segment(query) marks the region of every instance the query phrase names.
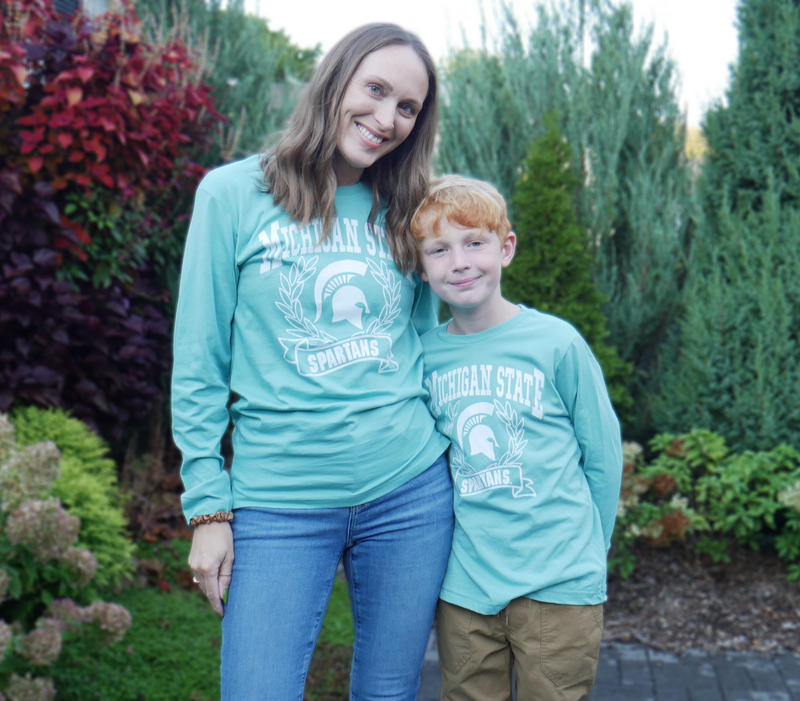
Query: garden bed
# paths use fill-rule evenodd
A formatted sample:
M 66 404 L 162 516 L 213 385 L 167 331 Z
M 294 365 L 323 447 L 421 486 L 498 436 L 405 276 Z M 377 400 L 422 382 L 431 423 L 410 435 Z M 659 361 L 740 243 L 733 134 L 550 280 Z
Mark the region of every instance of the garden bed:
M 608 600 L 605 606 L 605 640 L 642 643 L 660 650 L 680 653 L 693 647 L 710 652 L 743 651 L 766 653 L 793 653 L 800 656 L 800 589 L 797 584 L 786 580 L 786 566 L 777 557 L 740 547 L 730 547 L 730 563 L 714 563 L 706 556 L 699 556 L 681 542 L 667 548 L 636 547 L 635 553 L 638 559 L 636 571 L 626 580 L 612 576 L 609 582 Z

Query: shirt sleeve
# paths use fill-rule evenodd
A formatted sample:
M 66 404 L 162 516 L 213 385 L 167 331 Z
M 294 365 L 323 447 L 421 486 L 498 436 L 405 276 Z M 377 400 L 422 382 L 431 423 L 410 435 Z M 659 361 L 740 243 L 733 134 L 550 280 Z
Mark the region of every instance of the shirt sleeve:
M 438 313 L 439 301 L 428 284 L 421 279 L 417 273 L 413 273 L 416 284 L 414 300 L 411 315 L 411 320 L 420 337 L 425 333 L 438 325 Z
M 232 510 L 232 494 L 229 474 L 224 471 L 220 443 L 229 423 L 228 399 L 230 395 L 231 327 L 237 300 L 238 272 L 235 255 L 235 227 L 229 211 L 201 186 L 197 194 L 183 260 L 174 336 L 174 363 L 172 383 L 173 437 L 183 456 L 181 474 L 186 490 L 182 497 L 182 505 L 187 520 L 194 516 Z
M 582 465 L 591 492 L 592 498 L 599 511 L 603 532 L 606 551 L 610 548 L 612 533 L 615 521 L 622 475 L 622 458 L 620 426 L 609 399 L 601 369 L 586 342 L 579 336 L 568 348 L 556 371 L 556 387 L 571 416 L 576 435 L 582 454 Z

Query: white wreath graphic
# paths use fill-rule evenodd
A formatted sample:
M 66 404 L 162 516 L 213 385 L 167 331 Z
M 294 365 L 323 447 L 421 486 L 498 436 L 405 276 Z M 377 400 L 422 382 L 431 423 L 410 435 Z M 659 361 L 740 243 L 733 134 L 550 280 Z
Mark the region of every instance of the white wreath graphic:
M 305 316 L 299 299 L 306 281 L 316 273 L 317 255 L 307 261 L 302 257 L 291 267 L 288 277 L 282 272 L 280 276 L 281 282 L 279 291 L 281 299 L 275 303 L 283 313 L 287 321 L 293 328 L 287 329 L 288 333 L 296 338 L 307 338 L 315 346 L 340 340 L 317 328 L 315 324 Z M 373 320 L 365 330 L 355 333 L 353 337 L 364 335 L 379 335 L 389 328 L 400 313 L 401 283 L 383 261 L 380 265 L 367 258 L 371 274 L 381 286 L 385 303 L 377 319 Z
M 519 417 L 515 409 L 507 402 L 503 405 L 495 399 L 494 403 L 498 417 L 505 427 L 508 438 L 507 450 L 499 459 L 482 470 L 486 470 L 498 467 L 522 467 L 521 457 L 528 440 L 524 438 L 524 420 Z M 463 474 L 473 474 L 479 472 L 466 461 L 464 452 L 457 443 L 453 440 L 450 451 L 450 462 L 454 470 Z M 445 415 L 446 419 L 443 428 L 445 434 L 450 435 L 459 411 L 460 400 L 448 405 Z
M 283 313 L 287 321 L 293 328 L 287 329 L 287 333 L 296 338 L 308 338 L 311 345 L 318 345 L 334 342 L 338 340 L 325 332 L 318 329 L 314 323 L 305 317 L 302 305 L 299 300 L 306 281 L 315 273 L 318 256 L 314 256 L 308 262 L 302 257 L 291 267 L 288 277 L 283 273 L 280 274 L 280 301 L 276 301 L 276 305 Z

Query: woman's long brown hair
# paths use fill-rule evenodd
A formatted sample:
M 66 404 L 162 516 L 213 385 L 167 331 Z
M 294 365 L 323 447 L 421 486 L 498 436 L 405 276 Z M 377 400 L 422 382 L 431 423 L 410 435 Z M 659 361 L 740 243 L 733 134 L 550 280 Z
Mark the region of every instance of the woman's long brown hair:
M 324 236 L 329 236 L 335 215 L 334 200 L 337 184 L 334 168 L 340 107 L 344 93 L 355 71 L 365 56 L 385 46 L 408 45 L 421 57 L 428 73 L 428 92 L 412 132 L 403 143 L 366 169 L 362 177 L 372 189 L 372 206 L 368 221 L 373 225 L 382 209 L 386 208 L 384 226 L 391 253 L 397 265 L 404 273 L 416 269 L 418 260 L 417 247 L 410 233 L 410 222 L 416 208 L 426 194 L 437 119 L 437 83 L 434 63 L 425 47 L 415 35 L 393 24 L 374 23 L 357 28 L 336 44 L 323 60 L 294 111 L 287 129 L 276 145 L 262 156 L 261 162 L 266 188 L 272 195 L 274 203 L 279 206 L 302 228 L 315 216 L 321 219 Z

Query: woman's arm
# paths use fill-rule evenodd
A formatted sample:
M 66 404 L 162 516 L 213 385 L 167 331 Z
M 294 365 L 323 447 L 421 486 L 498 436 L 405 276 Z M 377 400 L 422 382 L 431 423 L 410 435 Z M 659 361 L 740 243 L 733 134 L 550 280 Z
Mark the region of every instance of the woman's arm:
M 232 530 L 228 522 L 217 522 L 204 524 L 196 527 L 193 538 L 188 563 L 194 574 L 200 588 L 208 598 L 214 611 L 223 616 L 223 602 L 227 603 L 227 591 L 230 585 L 234 556 Z
M 411 313 L 411 321 L 420 336 L 438 325 L 438 311 L 439 301 L 431 289 L 429 284 L 422 281 L 418 274 L 414 273 L 414 277 L 416 284 L 414 300 Z
M 184 255 L 175 331 L 172 405 L 174 438 L 183 455 L 181 474 L 186 490 L 181 498 L 186 518 L 232 510 L 231 480 L 224 470 L 220 444 L 229 423 L 228 403 L 230 392 L 231 328 L 237 297 L 238 271 L 235 256 L 235 226 L 232 216 L 223 203 L 206 191 L 202 185 L 198 191 Z M 200 587 L 209 599 L 214 610 L 221 616 L 223 592 L 228 588 L 234 556 L 231 524 L 224 522 L 199 525 L 195 530 L 189 562 Z
M 237 299 L 238 270 L 235 258 L 235 232 L 231 214 L 221 202 L 204 190 L 202 183 L 197 195 L 184 255 L 175 329 L 172 395 L 173 435 L 183 457 L 181 473 L 186 490 L 181 499 L 187 520 L 195 516 L 231 510 L 232 502 L 230 480 L 223 467 L 220 443 L 229 423 L 228 401 L 230 393 L 231 327 Z

